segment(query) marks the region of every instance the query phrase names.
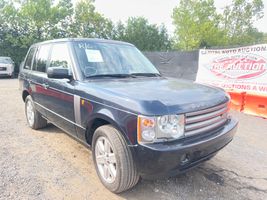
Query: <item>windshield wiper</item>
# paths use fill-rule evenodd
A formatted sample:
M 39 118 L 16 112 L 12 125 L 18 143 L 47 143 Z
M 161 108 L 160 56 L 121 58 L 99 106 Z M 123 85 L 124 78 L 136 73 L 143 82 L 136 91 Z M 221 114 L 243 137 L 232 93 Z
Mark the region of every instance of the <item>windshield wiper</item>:
M 104 77 L 110 78 L 108 77 L 115 78 L 124 78 L 133 77 L 129 74 L 99 74 L 95 75 L 87 76 L 87 78 L 106 78 Z
M 161 77 L 161 74 L 157 73 L 132 73 L 129 75 L 133 76 L 137 77 L 137 76 L 152 77 Z
M 131 73 L 129 74 L 100 74 L 88 76 L 85 78 L 128 78 L 145 77 L 161 77 L 161 74 L 155 73 Z

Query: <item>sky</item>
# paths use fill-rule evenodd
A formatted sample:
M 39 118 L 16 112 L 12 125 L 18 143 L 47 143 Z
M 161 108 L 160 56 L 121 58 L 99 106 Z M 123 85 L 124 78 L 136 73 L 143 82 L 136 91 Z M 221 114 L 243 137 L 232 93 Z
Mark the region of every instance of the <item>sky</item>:
M 161 25 L 160 24 L 164 23 L 168 30 L 171 35 L 174 30 L 172 23 L 172 19 L 171 17 L 174 6 L 175 8 L 178 4 L 179 0 L 95 0 L 94 4 L 98 12 L 102 13 L 105 17 L 109 18 L 113 21 L 116 22 L 120 20 L 125 22 L 129 17 L 134 16 L 142 16 L 148 19 L 150 23 Z M 264 11 L 264 18 L 256 22 L 255 25 L 259 30 L 263 32 L 267 32 L 267 0 L 263 0 L 265 6 Z M 222 8 L 231 3 L 231 0 L 215 0 L 215 5 L 219 12 L 223 9 Z

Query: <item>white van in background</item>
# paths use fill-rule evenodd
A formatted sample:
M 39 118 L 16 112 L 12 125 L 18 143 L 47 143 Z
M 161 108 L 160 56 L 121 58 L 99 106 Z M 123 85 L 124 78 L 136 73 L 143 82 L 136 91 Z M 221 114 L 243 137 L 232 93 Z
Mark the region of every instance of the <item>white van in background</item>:
M 5 76 L 7 76 L 11 78 L 14 76 L 14 69 L 15 65 L 13 60 L 9 57 L 0 57 L 0 77 Z

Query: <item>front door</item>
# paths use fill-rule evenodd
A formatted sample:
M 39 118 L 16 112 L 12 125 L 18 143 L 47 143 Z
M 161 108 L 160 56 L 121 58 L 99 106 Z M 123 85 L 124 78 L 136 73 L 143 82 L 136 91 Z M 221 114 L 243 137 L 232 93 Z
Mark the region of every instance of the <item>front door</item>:
M 46 99 L 45 106 L 47 109 L 47 118 L 61 128 L 67 132 L 76 136 L 76 130 L 74 124 L 75 124 L 74 109 L 74 97 L 73 93 L 74 89 L 74 80 L 70 81 L 69 79 L 54 79 L 45 77 L 44 80 L 44 85 L 46 85 L 46 89 L 47 91 L 45 101 Z M 69 73 L 72 73 L 71 68 L 72 64 L 68 47 L 67 43 L 56 43 L 52 45 L 50 60 L 48 64 L 48 68 L 59 67 L 69 68 Z

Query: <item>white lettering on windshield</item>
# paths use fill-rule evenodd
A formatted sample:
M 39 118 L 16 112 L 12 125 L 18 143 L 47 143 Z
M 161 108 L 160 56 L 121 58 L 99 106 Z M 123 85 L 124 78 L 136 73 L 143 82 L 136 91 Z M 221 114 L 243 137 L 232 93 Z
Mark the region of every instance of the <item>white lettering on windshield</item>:
M 88 43 L 78 43 L 78 47 L 81 49 L 90 49 L 93 47 Z

